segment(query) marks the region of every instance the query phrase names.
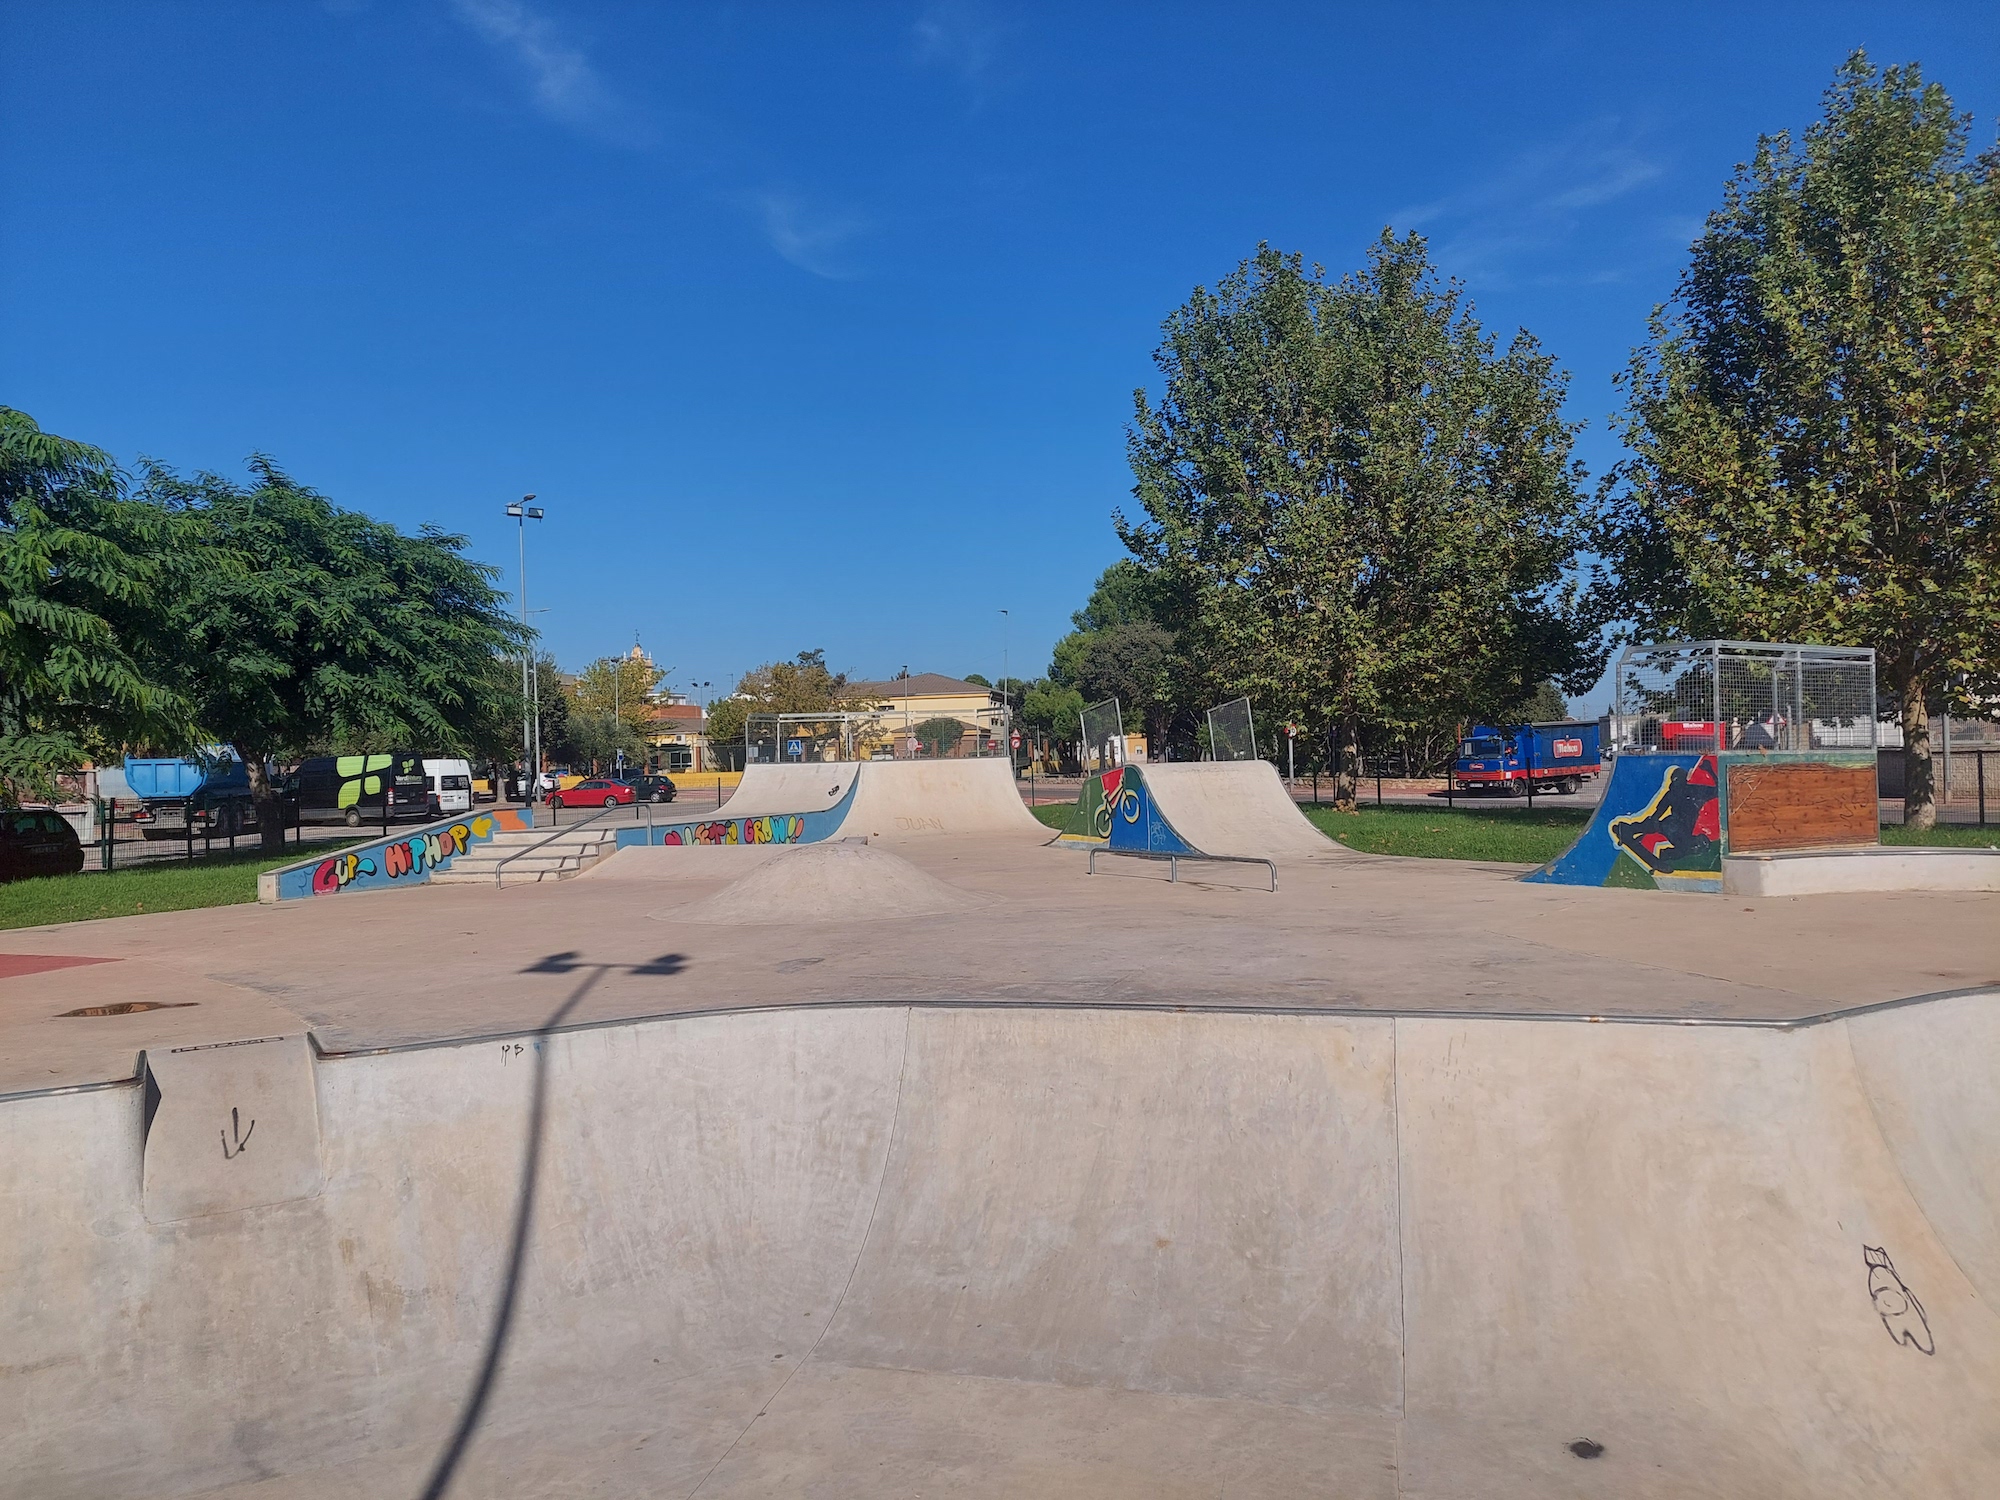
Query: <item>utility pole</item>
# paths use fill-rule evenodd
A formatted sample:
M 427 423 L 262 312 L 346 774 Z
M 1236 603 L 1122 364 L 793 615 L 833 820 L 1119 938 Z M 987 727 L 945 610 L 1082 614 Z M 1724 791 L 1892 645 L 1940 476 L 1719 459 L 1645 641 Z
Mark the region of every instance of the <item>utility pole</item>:
M 1001 680 L 1003 707 L 1003 722 L 1001 728 L 1001 736 L 1006 743 L 1011 775 L 1015 769 L 1014 753 L 1011 740 L 1012 726 L 1010 691 L 1010 664 L 1009 660 L 1011 625 L 1010 610 L 1001 607 L 998 612 L 1003 616 L 1003 670 Z
M 524 760 L 528 760 L 538 748 L 539 738 L 538 693 L 538 672 L 533 670 L 533 644 L 527 634 L 528 618 L 525 566 L 525 520 L 530 519 L 543 520 L 544 510 L 530 504 L 537 496 L 531 493 L 523 496 L 521 502 L 507 505 L 505 514 L 517 519 L 519 531 L 519 570 L 521 623 L 523 628 L 523 703 L 524 707 L 523 744 Z M 539 773 L 539 765 L 533 765 L 529 772 L 531 783 Z M 524 805 L 532 799 L 524 796 Z

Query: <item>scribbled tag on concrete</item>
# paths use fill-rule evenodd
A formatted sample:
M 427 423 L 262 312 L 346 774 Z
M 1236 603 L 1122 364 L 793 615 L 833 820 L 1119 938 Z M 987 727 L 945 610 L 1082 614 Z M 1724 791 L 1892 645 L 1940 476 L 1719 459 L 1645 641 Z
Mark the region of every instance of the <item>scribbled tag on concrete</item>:
M 305 1036 L 297 1035 L 166 1049 L 146 1055 L 147 1120 L 143 1161 L 143 1210 L 148 1223 L 166 1223 L 316 1196 L 322 1188 L 322 1171 L 313 1066 Z

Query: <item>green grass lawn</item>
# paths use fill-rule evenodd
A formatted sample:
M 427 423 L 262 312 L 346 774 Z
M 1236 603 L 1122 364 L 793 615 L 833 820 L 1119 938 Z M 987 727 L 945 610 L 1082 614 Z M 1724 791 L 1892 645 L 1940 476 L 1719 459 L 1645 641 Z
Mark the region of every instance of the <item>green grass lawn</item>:
M 1589 821 L 1589 809 L 1563 808 L 1511 811 L 1419 807 L 1365 806 L 1348 813 L 1326 805 L 1305 805 L 1301 810 L 1323 833 L 1358 851 L 1401 856 L 1539 864 L 1565 851 Z
M 1882 825 L 1881 841 L 1884 845 L 1903 846 L 1943 846 L 1981 848 L 2000 847 L 2000 824 L 1990 824 L 1984 827 L 1973 825 L 1942 825 L 1928 829 L 1906 829 L 1899 825 Z
M 1050 828 L 1064 834 L 1079 834 L 1084 833 L 1076 804 L 1059 802 L 1034 805 L 1029 809 L 1037 819 Z
M 216 854 L 193 862 L 164 860 L 126 870 L 35 878 L 0 884 L 0 930 L 95 919 L 254 902 L 259 873 L 330 852 L 356 841 L 343 840 L 312 844 L 275 858 L 256 853 Z M 96 855 L 94 846 L 85 850 L 87 859 Z
M 1562 807 L 1531 811 L 1517 807 L 1498 809 L 1364 805 L 1350 814 L 1326 805 L 1304 804 L 1301 810 L 1318 828 L 1341 843 L 1364 852 L 1412 857 L 1470 860 L 1539 865 L 1567 850 L 1593 814 L 1589 808 Z M 1882 828 L 1882 843 L 1895 846 L 1926 845 L 1977 847 L 2000 846 L 2000 825 L 1985 827 L 1958 825 L 1915 831 L 1888 824 Z M 1051 803 L 1030 808 L 1039 821 L 1060 833 L 1080 833 L 1074 804 Z

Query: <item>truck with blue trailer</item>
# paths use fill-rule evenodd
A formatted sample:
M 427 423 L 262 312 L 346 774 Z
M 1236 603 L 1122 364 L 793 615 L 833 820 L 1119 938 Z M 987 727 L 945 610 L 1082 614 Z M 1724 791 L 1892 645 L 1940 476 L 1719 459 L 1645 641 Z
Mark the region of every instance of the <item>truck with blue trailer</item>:
M 259 829 L 246 766 L 228 750 L 216 747 L 193 758 L 125 758 L 124 777 L 139 802 L 129 818 L 147 840 L 183 840 L 195 837 L 225 838 Z
M 1556 721 L 1506 726 L 1475 725 L 1460 741 L 1454 767 L 1454 780 L 1460 789 L 1525 797 L 1531 788 L 1537 793 L 1564 794 L 1577 792 L 1584 781 L 1601 774 L 1600 727 L 1596 721 Z

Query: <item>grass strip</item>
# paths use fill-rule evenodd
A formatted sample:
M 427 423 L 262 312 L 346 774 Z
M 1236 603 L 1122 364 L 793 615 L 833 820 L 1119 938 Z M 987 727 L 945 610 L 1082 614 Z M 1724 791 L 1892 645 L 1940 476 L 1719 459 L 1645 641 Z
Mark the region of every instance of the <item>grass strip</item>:
M 0 884 L 0 930 L 255 902 L 258 874 L 347 847 L 357 840 L 319 842 L 274 858 L 260 853 L 216 854 L 192 862 L 167 860 L 110 872 L 38 877 Z M 94 847 L 85 849 L 87 858 L 96 852 Z
M 1078 835 L 1084 833 L 1081 816 L 1077 804 L 1073 802 L 1054 802 L 1032 805 L 1029 810 L 1043 824 L 1060 833 L 1068 835 Z
M 2000 847 L 2000 824 L 1983 825 L 1940 825 L 1927 829 L 1906 828 L 1899 825 L 1882 825 L 1880 842 L 1889 846 L 1991 848 Z
M 1590 810 L 1579 808 L 1495 811 L 1425 807 L 1363 806 L 1349 813 L 1327 805 L 1305 804 L 1300 810 L 1326 835 L 1361 852 L 1411 857 L 1540 864 L 1567 850 L 1590 819 Z

